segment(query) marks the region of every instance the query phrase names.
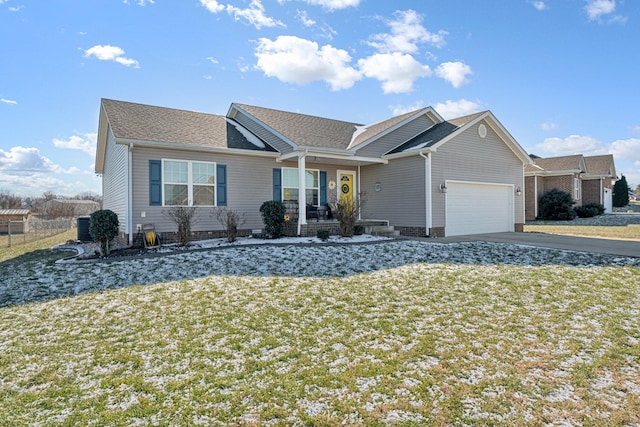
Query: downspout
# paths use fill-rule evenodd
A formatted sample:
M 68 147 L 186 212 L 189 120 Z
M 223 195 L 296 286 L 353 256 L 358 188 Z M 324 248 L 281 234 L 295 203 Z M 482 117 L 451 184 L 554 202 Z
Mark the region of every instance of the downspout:
M 431 158 L 429 150 L 426 155 L 420 150 L 419 155 L 425 159 L 425 214 L 426 216 L 425 221 L 426 231 L 425 235 L 428 236 L 430 235 L 430 231 L 432 227 L 432 192 L 431 188 L 432 184 L 431 173 Z
M 127 208 L 127 214 L 126 231 L 129 237 L 129 245 L 132 246 L 133 244 L 133 228 L 132 224 L 133 220 L 133 208 L 132 210 L 133 196 L 132 194 L 133 190 L 132 161 L 134 144 L 130 141 L 128 148 L 128 180 L 127 178 L 128 185 Z
M 301 153 L 298 157 L 298 215 L 298 219 L 297 236 L 301 235 L 302 225 L 306 225 L 306 157 L 309 149 L 305 149 L 304 153 Z

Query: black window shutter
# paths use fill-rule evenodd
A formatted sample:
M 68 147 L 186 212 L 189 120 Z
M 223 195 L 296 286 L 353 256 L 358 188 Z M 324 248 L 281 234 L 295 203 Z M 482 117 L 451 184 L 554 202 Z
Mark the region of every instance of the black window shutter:
M 216 176 L 217 184 L 217 206 L 227 206 L 227 184 L 226 165 L 217 164 Z
M 162 164 L 161 160 L 149 160 L 149 206 L 162 206 Z
M 282 202 L 282 180 L 281 169 L 279 168 L 274 168 L 273 171 L 273 200 Z
M 325 206 L 327 203 L 327 175 L 326 171 L 320 171 L 320 177 L 319 175 L 320 183 L 320 200 L 319 202 L 320 206 Z

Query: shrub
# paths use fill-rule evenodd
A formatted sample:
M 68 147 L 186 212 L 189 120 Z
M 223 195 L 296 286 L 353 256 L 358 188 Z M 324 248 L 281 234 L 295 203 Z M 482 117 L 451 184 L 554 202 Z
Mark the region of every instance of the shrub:
M 112 240 L 118 235 L 119 229 L 119 221 L 116 213 L 108 209 L 106 210 L 99 210 L 94 212 L 90 215 L 89 232 L 95 242 L 99 243 L 102 256 L 108 256 L 110 252 Z
M 364 226 L 360 224 L 356 224 L 354 227 L 354 235 L 362 235 L 364 232 Z
M 323 241 L 329 240 L 330 234 L 329 230 L 324 229 L 321 229 L 317 230 L 317 237 Z
M 574 202 L 570 194 L 557 189 L 553 189 L 546 192 L 539 198 L 539 214 L 538 218 L 542 220 L 571 220 L 575 218 L 576 214 L 573 208 Z
M 350 195 L 343 195 L 337 205 L 337 209 L 336 216 L 339 222 L 339 225 L 341 236 L 346 237 L 352 237 L 354 234 L 358 214 L 364 203 L 364 199 L 363 195 L 357 200 Z
M 173 221 L 178 227 L 177 233 L 178 237 L 178 244 L 181 246 L 188 246 L 191 241 L 191 231 L 192 227 L 196 222 L 195 218 L 196 209 L 195 207 L 179 206 L 174 206 L 161 212 L 163 215 Z
M 238 228 L 243 225 L 246 219 L 244 215 L 240 215 L 238 212 L 231 209 L 227 209 L 226 207 L 219 207 L 214 210 L 215 217 L 220 224 L 226 229 L 227 237 L 227 241 L 231 243 L 235 241 L 237 237 L 238 232 Z
M 630 189 L 625 176 L 621 174 L 621 178 L 615 182 L 613 189 L 612 202 L 613 207 L 623 207 L 629 205 L 629 193 Z
M 284 231 L 286 209 L 284 203 L 277 201 L 266 201 L 261 205 L 260 210 L 265 228 L 265 233 L 267 237 L 275 239 L 281 237 Z
M 603 205 L 596 203 L 590 203 L 585 205 L 576 207 L 574 209 L 578 217 L 583 218 L 589 218 L 604 214 L 605 209 Z

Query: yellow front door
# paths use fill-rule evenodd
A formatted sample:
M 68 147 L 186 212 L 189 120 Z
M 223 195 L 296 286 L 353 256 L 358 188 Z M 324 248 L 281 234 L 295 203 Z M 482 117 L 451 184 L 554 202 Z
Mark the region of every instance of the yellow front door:
M 340 172 L 338 178 L 339 178 L 338 191 L 340 201 L 344 198 L 348 200 L 354 200 L 354 174 L 349 172 Z

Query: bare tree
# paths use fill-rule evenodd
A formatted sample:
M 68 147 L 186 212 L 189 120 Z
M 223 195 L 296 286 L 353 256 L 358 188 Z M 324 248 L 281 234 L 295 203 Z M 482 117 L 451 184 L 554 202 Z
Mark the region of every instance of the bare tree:
M 191 207 L 183 206 L 173 206 L 168 209 L 162 211 L 162 214 L 177 224 L 178 228 L 177 232 L 179 245 L 186 246 L 191 242 L 191 228 L 196 222 L 195 218 L 196 208 L 192 206 Z
M 0 209 L 17 209 L 22 207 L 22 198 L 19 196 L 6 190 L 0 190 Z
M 242 215 L 236 211 L 229 209 L 225 207 L 219 207 L 214 209 L 214 215 L 218 222 L 226 229 L 227 235 L 227 241 L 231 243 L 235 241 L 237 237 L 239 227 L 244 224 L 245 220 L 246 220 L 245 215 Z

